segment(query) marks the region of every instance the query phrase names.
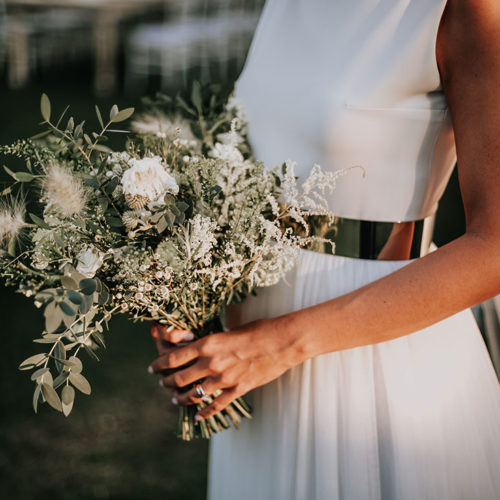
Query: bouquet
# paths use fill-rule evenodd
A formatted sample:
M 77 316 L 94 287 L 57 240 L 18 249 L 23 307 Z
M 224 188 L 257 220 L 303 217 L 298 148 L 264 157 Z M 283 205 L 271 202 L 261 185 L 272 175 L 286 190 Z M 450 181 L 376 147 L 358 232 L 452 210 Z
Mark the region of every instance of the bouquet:
M 98 106 L 95 111 L 100 131 L 86 133 L 83 122 L 75 125 L 75 118 L 52 120 L 51 104 L 46 94 L 41 97 L 41 113 L 47 130 L 31 139 L 0 147 L 0 153 L 21 157 L 27 167 L 21 171 L 6 170 L 14 181 L 3 191 L 0 212 L 0 277 L 43 309 L 45 324 L 44 332 L 33 341 L 41 348 L 22 362 L 19 369 L 32 371 L 31 379 L 34 383 L 33 408 L 44 402 L 67 416 L 71 413 L 76 391 L 90 395 L 91 386 L 83 374 L 82 353 L 98 360 L 98 349 L 105 346 L 104 331 L 113 315 L 124 313 L 134 320 L 156 321 L 172 328 L 191 330 L 197 338 L 221 330 L 220 317 L 228 304 L 240 302 L 257 288 L 276 284 L 294 264 L 300 248 L 327 241 L 310 235 L 307 218 L 311 213 L 331 218 L 324 195 L 344 171 L 325 173 L 315 164 L 308 179 L 300 187 L 294 175 L 294 164 L 288 160 L 280 170 L 269 169 L 253 158 L 247 141 L 244 111 L 234 98 L 224 101 L 194 84 L 190 100 L 163 96 L 145 102 L 149 109 L 131 123 L 132 132 L 114 129 L 115 125 L 130 118 L 135 110 L 112 107 L 106 123 Z M 211 402 L 210 398 L 194 406 L 181 407 L 179 435 L 186 440 L 199 436 L 206 438 L 252 415 L 243 397 L 236 400 L 223 411 L 205 421 L 194 422 L 196 410 Z M 108 133 L 128 133 L 124 149 L 116 152 L 107 145 Z M 303 228 L 302 234 L 284 223 L 286 219 Z

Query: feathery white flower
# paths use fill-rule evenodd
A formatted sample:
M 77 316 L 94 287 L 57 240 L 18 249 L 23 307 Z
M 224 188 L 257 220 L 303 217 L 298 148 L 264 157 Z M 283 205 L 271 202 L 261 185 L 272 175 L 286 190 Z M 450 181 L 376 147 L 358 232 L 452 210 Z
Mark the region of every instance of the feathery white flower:
M 225 161 L 232 165 L 242 165 L 244 160 L 243 156 L 239 150 L 232 143 L 226 144 L 216 143 L 212 150 L 210 152 L 211 157 L 220 159 Z
M 8 244 L 17 237 L 24 226 L 26 226 L 24 219 L 25 208 L 23 204 L 19 202 L 14 202 L 9 205 L 5 204 L 0 207 L 0 245 Z
M 217 241 L 214 233 L 217 228 L 217 224 L 208 217 L 207 218 L 197 213 L 190 222 L 190 235 L 189 239 L 186 243 L 188 259 L 193 259 L 194 261 L 201 260 L 204 265 L 210 265 L 212 257 L 211 249 L 216 245 Z
M 136 132 L 146 134 L 155 135 L 161 138 L 167 138 L 171 139 L 178 138 L 185 141 L 197 141 L 191 130 L 190 123 L 179 115 L 175 116 L 171 118 L 160 112 L 156 112 L 155 114 L 143 114 L 140 119 L 134 120 L 131 124 L 132 129 Z
M 64 217 L 69 217 L 81 213 L 85 207 L 86 203 L 86 196 L 84 188 L 80 180 L 76 177 L 66 168 L 56 162 L 50 162 L 42 187 L 43 192 L 47 200 L 47 208 L 55 210 Z
M 150 203 L 163 205 L 163 196 L 168 193 L 178 195 L 179 187 L 174 177 L 168 173 L 162 162 L 161 157 L 155 156 L 153 157 L 147 157 L 139 160 L 135 159 L 130 160 L 131 167 L 124 172 L 122 179 L 123 193 L 128 205 L 133 209 L 139 209 L 144 207 Z

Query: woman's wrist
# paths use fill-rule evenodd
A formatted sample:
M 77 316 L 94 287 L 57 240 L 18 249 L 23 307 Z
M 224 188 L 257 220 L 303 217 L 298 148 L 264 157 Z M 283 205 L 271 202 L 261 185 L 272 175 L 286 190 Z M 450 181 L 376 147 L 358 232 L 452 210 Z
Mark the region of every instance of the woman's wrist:
M 286 333 L 290 361 L 292 365 L 297 365 L 317 356 L 335 350 L 333 346 L 333 331 L 323 332 L 322 326 L 323 322 L 318 316 L 322 312 L 316 308 L 306 308 L 277 318 L 276 319 L 275 331 Z M 326 323 L 331 324 L 330 317 Z

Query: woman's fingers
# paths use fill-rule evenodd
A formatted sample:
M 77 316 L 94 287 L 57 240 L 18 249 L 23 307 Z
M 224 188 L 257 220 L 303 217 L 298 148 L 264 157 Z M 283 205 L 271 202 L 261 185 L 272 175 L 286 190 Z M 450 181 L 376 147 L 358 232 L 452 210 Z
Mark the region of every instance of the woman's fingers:
M 194 340 L 194 335 L 191 331 L 186 330 L 167 328 L 165 326 L 155 323 L 151 328 L 151 333 L 152 337 L 158 340 L 161 340 L 175 344 L 182 342 L 189 342 Z
M 222 388 L 221 386 L 220 377 L 206 377 L 201 383 L 196 385 L 188 391 L 184 393 L 176 393 L 174 400 L 175 400 L 174 404 L 184 405 L 191 404 L 199 403 L 202 399 L 198 394 L 196 390 L 196 386 L 201 385 L 205 394 L 208 396 L 214 395 L 215 391 Z
M 240 395 L 237 386 L 229 389 L 224 389 L 221 395 L 217 396 L 211 404 L 204 408 L 198 411 L 195 417 L 195 420 L 205 419 L 221 411 L 225 408 Z
M 160 384 L 166 387 L 174 389 L 184 387 L 197 381 L 211 374 L 209 369 L 200 362 L 196 362 L 195 364 L 180 370 L 178 370 L 162 379 Z
M 199 357 L 200 354 L 199 349 L 200 345 L 196 342 L 194 343 L 177 347 L 171 349 L 165 348 L 164 353 L 155 360 L 153 362 L 147 370 L 151 373 L 158 373 L 168 369 L 180 367 Z

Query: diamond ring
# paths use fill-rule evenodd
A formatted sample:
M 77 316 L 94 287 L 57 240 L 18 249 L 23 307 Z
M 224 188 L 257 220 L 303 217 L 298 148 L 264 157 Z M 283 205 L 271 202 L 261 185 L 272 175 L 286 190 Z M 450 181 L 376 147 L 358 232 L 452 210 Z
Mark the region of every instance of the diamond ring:
M 207 395 L 204 390 L 201 384 L 197 384 L 195 387 L 195 391 L 197 396 L 203 399 L 207 397 Z

